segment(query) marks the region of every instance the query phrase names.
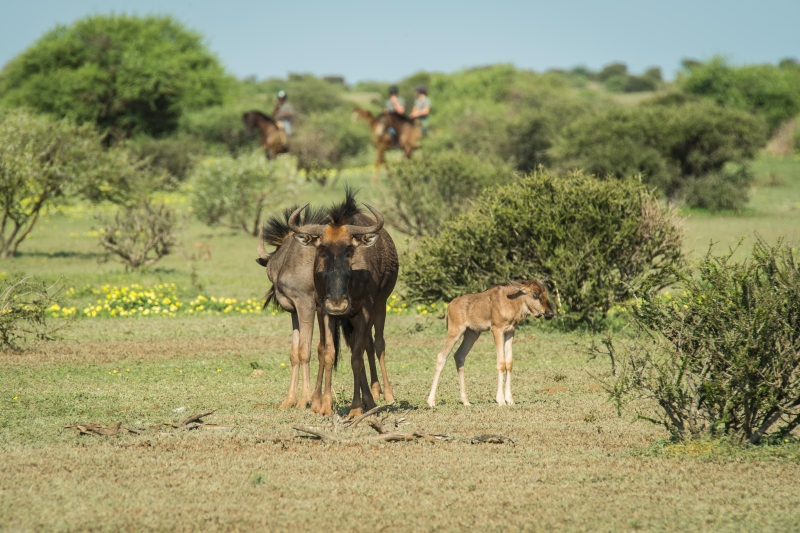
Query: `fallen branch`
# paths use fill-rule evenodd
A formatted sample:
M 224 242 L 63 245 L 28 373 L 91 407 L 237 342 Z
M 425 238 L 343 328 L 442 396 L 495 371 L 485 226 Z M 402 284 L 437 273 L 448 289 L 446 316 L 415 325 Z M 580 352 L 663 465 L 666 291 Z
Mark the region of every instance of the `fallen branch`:
M 212 414 L 217 410 L 215 410 L 194 414 L 178 423 L 169 423 L 157 424 L 149 428 L 152 430 L 160 430 L 163 428 L 169 428 L 191 430 L 200 428 L 208 430 L 214 430 L 223 431 L 232 429 L 232 426 L 224 426 L 212 424 L 207 424 L 201 419 Z M 65 426 L 65 429 L 77 429 L 79 435 L 114 436 L 120 433 L 127 433 L 142 434 L 147 430 L 142 429 L 126 428 L 121 426 L 121 422 L 118 422 L 108 428 L 92 422 L 90 423 L 80 424 Z
M 342 425 L 346 428 L 354 428 L 362 421 L 366 418 L 392 406 L 395 402 L 390 402 L 374 408 L 361 415 L 354 419 L 350 422 L 346 422 Z
M 65 429 L 77 429 L 79 435 L 89 435 L 110 436 L 114 436 L 120 433 L 129 433 L 140 434 L 145 430 L 129 428 L 125 428 L 121 426 L 121 422 L 118 422 L 112 426 L 107 427 L 102 426 L 96 423 L 77 424 L 75 425 L 64 426 Z

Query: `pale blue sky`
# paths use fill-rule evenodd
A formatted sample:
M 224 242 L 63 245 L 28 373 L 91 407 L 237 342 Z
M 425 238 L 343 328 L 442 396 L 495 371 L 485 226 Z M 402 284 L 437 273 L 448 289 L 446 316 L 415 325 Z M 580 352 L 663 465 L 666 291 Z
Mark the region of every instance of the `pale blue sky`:
M 371 79 L 393 81 L 420 70 L 453 71 L 464 67 L 503 62 L 539 71 L 554 67 L 568 68 L 583 63 L 594 69 L 618 59 L 637 72 L 654 65 L 661 67 L 669 78 L 678 70 L 682 57 L 705 59 L 721 53 L 736 63 L 774 62 L 787 56 L 800 57 L 800 0 L 723 1 L 713 0 L 632 0 L 604 1 L 575 0 L 523 1 L 497 0 L 478 2 L 466 0 L 382 2 L 368 1 L 334 2 L 291 0 L 285 2 L 237 0 L 219 1 L 195 0 L 0 0 L 0 65 L 7 62 L 57 23 L 69 23 L 90 13 L 168 13 L 204 34 L 228 70 L 237 76 L 284 76 L 289 72 L 344 75 L 349 82 Z

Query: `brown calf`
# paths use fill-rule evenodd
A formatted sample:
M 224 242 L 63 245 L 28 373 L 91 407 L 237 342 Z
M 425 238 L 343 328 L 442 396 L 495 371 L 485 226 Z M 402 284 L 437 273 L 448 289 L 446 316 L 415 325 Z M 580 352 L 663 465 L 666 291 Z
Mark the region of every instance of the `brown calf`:
M 548 320 L 554 318 L 555 310 L 548 297 L 547 288 L 541 280 L 511 282 L 495 286 L 481 293 L 464 295 L 451 301 L 447 309 L 447 337 L 444 347 L 437 357 L 436 366 L 433 382 L 427 402 L 432 408 L 435 404 L 437 386 L 448 355 L 458 340 L 463 336 L 463 341 L 454 356 L 460 385 L 461 400 L 464 405 L 469 405 L 465 388 L 464 365 L 466 356 L 483 331 L 491 331 L 495 340 L 497 362 L 498 382 L 496 400 L 499 405 L 513 405 L 511 389 L 512 359 L 512 342 L 517 325 L 531 315 L 537 318 L 543 316 Z

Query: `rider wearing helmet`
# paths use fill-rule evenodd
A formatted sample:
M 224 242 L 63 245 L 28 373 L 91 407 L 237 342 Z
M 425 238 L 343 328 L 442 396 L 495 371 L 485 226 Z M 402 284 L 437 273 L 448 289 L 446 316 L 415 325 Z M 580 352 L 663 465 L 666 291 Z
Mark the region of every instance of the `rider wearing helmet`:
M 424 86 L 418 86 L 415 90 L 416 99 L 415 100 L 414 107 L 409 116 L 418 120 L 419 120 L 424 135 L 426 135 L 428 131 L 428 120 L 431 110 L 431 102 L 427 94 L 427 88 Z
M 285 132 L 288 136 L 292 136 L 292 129 L 291 125 L 295 112 L 292 104 L 287 101 L 287 96 L 285 91 L 281 90 L 278 94 L 278 99 L 273 111 L 273 118 L 281 123 Z
M 399 95 L 399 91 L 397 85 L 391 85 L 389 89 L 389 97 L 385 104 L 384 111 L 387 112 L 395 112 L 404 116 L 405 112 L 405 100 Z

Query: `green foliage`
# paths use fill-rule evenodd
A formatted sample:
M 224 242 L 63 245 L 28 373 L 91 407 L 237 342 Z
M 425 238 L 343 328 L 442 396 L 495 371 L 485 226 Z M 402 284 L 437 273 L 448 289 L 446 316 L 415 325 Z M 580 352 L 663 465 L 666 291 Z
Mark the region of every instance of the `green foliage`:
M 645 76 L 628 76 L 624 81 L 622 88 L 622 92 L 639 92 L 654 91 L 658 88 L 659 82 L 653 78 Z
M 306 116 L 317 113 L 325 113 L 346 105 L 345 101 L 340 98 L 345 89 L 342 85 L 330 83 L 311 74 L 302 74 L 290 73 L 287 79 L 273 78 L 254 83 L 247 87 L 241 88 L 251 94 L 266 97 L 267 105 L 266 113 L 271 115 L 273 107 L 277 99 L 277 93 L 282 90 L 286 92 L 288 100 L 294 106 L 300 120 L 303 120 Z
M 181 118 L 179 128 L 180 133 L 188 136 L 192 136 L 210 145 L 216 144 L 223 145 L 231 155 L 248 146 L 251 142 L 246 136 L 242 117 L 243 113 L 249 110 L 240 106 L 227 105 L 210 107 L 201 110 L 185 113 Z
M 286 160 L 267 161 L 262 151 L 256 150 L 234 158 L 230 156 L 210 157 L 198 162 L 191 173 L 194 186 L 192 204 L 194 213 L 200 221 L 210 226 L 223 225 L 236 229 L 240 229 L 254 236 L 258 234 L 263 212 L 281 205 L 285 201 L 294 193 L 294 185 Z
M 693 65 L 681 83 L 686 92 L 703 96 L 725 106 L 743 110 L 763 116 L 768 124 L 770 132 L 774 132 L 780 125 L 800 112 L 800 70 L 792 68 L 781 68 L 771 65 L 753 65 L 734 67 L 728 64 L 724 59 L 717 57 L 704 64 Z
M 139 159 L 147 161 L 149 167 L 154 170 L 163 173 L 168 181 L 163 185 L 169 188 L 174 188 L 180 183 L 186 180 L 196 159 L 204 154 L 205 148 L 202 142 L 195 137 L 186 134 L 159 138 L 154 138 L 145 136 L 137 138 L 131 142 L 127 143 L 126 147 Z
M 128 152 L 121 149 L 103 150 L 97 133 L 91 125 L 76 126 L 67 120 L 56 121 L 19 109 L 15 110 L 0 110 L 0 207 L 3 222 L 0 231 L 1 244 L 0 259 L 15 255 L 19 245 L 32 230 L 43 208 L 75 198 L 83 198 L 93 201 L 108 200 L 123 204 L 147 190 L 161 178 L 132 159 Z
M 112 135 L 125 137 L 139 132 L 155 135 L 165 134 L 175 130 L 182 111 L 221 103 L 227 81 L 220 63 L 206 48 L 200 35 L 186 29 L 173 18 L 166 16 L 91 15 L 68 26 L 57 26 L 7 65 L 0 76 L 0 98 L 6 106 L 25 106 L 61 117 L 67 117 L 80 122 L 91 122 L 103 129 L 109 128 Z
M 401 232 L 414 236 L 438 235 L 445 221 L 466 210 L 472 201 L 477 198 L 484 188 L 504 184 L 514 177 L 509 166 L 495 163 L 483 157 L 456 151 L 451 152 L 421 153 L 411 159 L 406 159 L 388 165 L 387 185 L 389 190 L 389 222 Z
M 349 116 L 333 112 L 324 114 L 313 115 L 304 122 L 290 142 L 290 151 L 297 156 L 298 169 L 305 171 L 308 179 L 314 179 L 324 184 L 327 177 L 331 172 L 338 172 L 342 167 L 346 159 L 355 157 L 369 146 L 371 140 L 370 131 L 361 124 L 353 122 Z
M 605 82 L 612 78 L 625 78 L 628 74 L 628 69 L 625 63 L 616 62 L 606 65 L 597 75 L 598 81 Z
M 565 128 L 561 142 L 550 152 L 563 166 L 571 168 L 578 167 L 599 176 L 621 177 L 641 173 L 645 182 L 660 188 L 670 198 L 684 197 L 689 205 L 696 206 L 742 208 L 746 199 L 746 188 L 752 180 L 746 166 L 766 140 L 764 123 L 759 118 L 738 110 L 722 108 L 709 102 L 690 102 L 683 105 L 646 104 L 630 108 L 616 107 L 578 120 Z M 730 191 L 736 193 L 720 200 L 719 206 L 705 205 L 698 194 L 686 194 L 689 190 L 697 192 L 701 186 L 708 186 L 728 179 L 728 185 L 711 187 L 718 192 Z M 701 185 L 692 183 L 707 178 Z
M 772 247 L 759 239 L 754 246 L 751 259 L 735 264 L 729 254 L 716 258 L 709 253 L 692 269 L 671 272 L 679 282 L 674 293 L 661 294 L 662 278 L 646 279 L 635 305 L 630 306 L 631 320 L 638 335 L 628 341 L 605 340 L 605 351 L 595 347 L 595 352 L 610 355 L 615 376 L 608 388 L 617 406 L 643 399 L 656 401 L 658 414 L 649 417 L 654 423 L 662 424 L 676 437 L 694 437 L 705 434 L 730 436 L 741 442 L 756 443 L 766 438 L 783 438 L 800 424 L 800 414 L 797 410 L 800 387 L 800 276 L 794 249 L 781 241 Z
M 121 208 L 116 214 L 114 219 L 99 217 L 100 227 L 98 233 L 99 243 L 108 253 L 112 254 L 129 269 L 133 270 L 150 266 L 172 251 L 176 243 L 176 234 L 178 230 L 178 219 L 174 210 L 163 204 L 157 206 L 149 199 L 138 205 Z
M 583 322 L 598 326 L 611 306 L 631 298 L 629 288 L 653 270 L 662 272 L 682 262 L 680 221 L 675 212 L 660 205 L 650 190 L 635 180 L 603 181 L 579 172 L 563 176 L 538 171 L 502 187 L 486 189 L 472 209 L 446 223 L 437 237 L 425 237 L 417 250 L 408 254 L 403 264 L 403 274 L 410 299 L 420 301 L 449 300 L 457 296 L 481 291 L 508 278 L 528 279 L 532 277 L 547 276 L 557 281 L 563 303 L 561 314 L 569 325 Z
M 47 316 L 46 311 L 56 302 L 56 298 L 60 289 L 56 284 L 49 286 L 30 277 L 22 277 L 11 280 L 3 278 L 0 282 L 0 348 L 18 348 L 18 342 L 27 339 L 46 340 L 51 339 L 56 329 L 52 325 L 47 323 Z

